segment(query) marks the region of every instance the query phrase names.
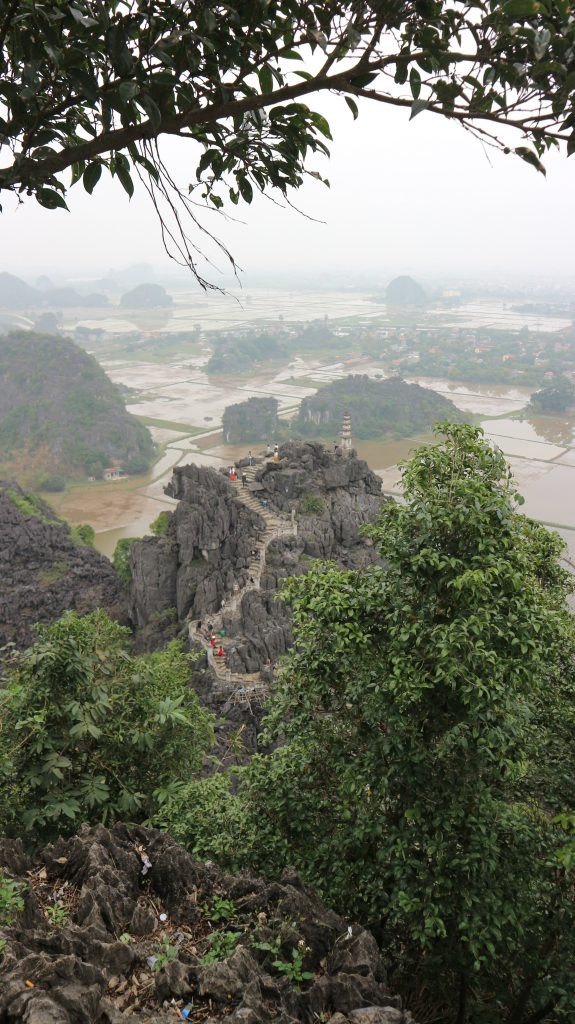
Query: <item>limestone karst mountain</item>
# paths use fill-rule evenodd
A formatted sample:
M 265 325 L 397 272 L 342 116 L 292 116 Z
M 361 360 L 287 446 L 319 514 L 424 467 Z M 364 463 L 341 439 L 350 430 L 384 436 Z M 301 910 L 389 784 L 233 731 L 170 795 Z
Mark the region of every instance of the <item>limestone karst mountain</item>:
M 411 277 L 407 275 L 401 275 L 391 281 L 387 287 L 385 295 L 385 300 L 388 305 L 397 306 L 423 306 L 426 302 L 426 294 L 420 284 Z
M 352 421 L 353 435 L 360 440 L 388 436 L 409 436 L 430 430 L 435 421 L 446 419 L 457 422 L 463 417 L 452 402 L 430 389 L 395 377 L 384 380 L 374 380 L 365 375 L 353 375 L 320 388 L 314 396 L 304 398 L 292 426 L 293 433 L 308 437 L 337 436 L 344 413 L 350 412 Z
M 241 467 L 250 473 L 246 487 L 211 469 L 192 466 L 176 467 L 168 493 L 179 501 L 164 535 L 135 542 L 131 548 L 131 615 L 139 630 L 145 630 L 150 645 L 161 641 L 163 619 L 171 612 L 181 625 L 220 614 L 226 634 L 226 662 L 231 671 L 239 675 L 257 673 L 269 662 L 273 663 L 292 645 L 291 619 L 283 603 L 277 599 L 280 579 L 307 571 L 313 558 L 332 559 L 349 568 L 374 562 L 374 548 L 358 533 L 362 524 L 375 519 L 383 501 L 380 479 L 357 457 L 343 458 L 319 444 L 290 442 L 280 446 L 280 461 L 259 459 L 253 467 Z
M 142 472 L 149 466 L 153 453 L 152 441 L 148 429 L 127 412 L 119 393 L 95 359 L 68 339 L 19 331 L 0 337 L 0 463 L 9 475 L 22 479 L 27 469 L 37 467 L 36 478 L 25 482 L 39 490 L 44 476 L 56 473 L 67 479 L 86 475 L 101 476 L 105 467 L 120 466 L 127 472 Z

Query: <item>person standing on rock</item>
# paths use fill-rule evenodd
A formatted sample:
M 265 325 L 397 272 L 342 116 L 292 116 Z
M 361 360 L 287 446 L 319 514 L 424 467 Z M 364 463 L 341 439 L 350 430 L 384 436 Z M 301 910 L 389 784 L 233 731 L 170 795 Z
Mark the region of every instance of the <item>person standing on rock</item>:
M 216 641 L 214 636 L 212 635 L 210 638 L 210 644 L 212 648 L 213 649 L 214 649 L 216 645 Z
M 221 644 L 221 642 L 218 650 L 216 656 L 221 657 L 225 656 L 224 655 L 224 651 L 222 646 Z
M 251 450 L 249 451 L 248 452 L 248 464 L 251 468 L 253 460 L 253 459 Z
M 241 478 L 242 482 L 242 486 L 244 489 L 247 483 L 247 476 L 245 472 L 243 472 Z

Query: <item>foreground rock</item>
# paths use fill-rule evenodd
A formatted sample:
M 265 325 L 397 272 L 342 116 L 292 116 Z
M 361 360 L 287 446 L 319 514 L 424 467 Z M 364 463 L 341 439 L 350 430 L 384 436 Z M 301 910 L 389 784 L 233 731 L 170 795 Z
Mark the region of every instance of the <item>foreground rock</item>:
M 281 883 L 268 883 L 256 878 L 230 876 L 197 861 L 162 832 L 119 825 L 112 828 L 86 828 L 76 837 L 44 849 L 31 864 L 17 842 L 0 841 L 0 867 L 26 887 L 24 908 L 11 927 L 0 926 L 0 939 L 6 942 L 0 968 L 0 1021 L 33 1024 L 111 1024 L 128 1019 L 145 1022 L 186 1020 L 208 1024 L 298 1024 L 321 1020 L 341 1024 L 408 1024 L 412 1018 L 387 991 L 384 968 L 374 938 L 359 926 L 351 926 L 325 906 L 293 876 L 283 876 Z
M 120 620 L 126 615 L 124 594 L 121 582 L 109 561 L 92 548 L 74 541 L 68 528 L 45 502 L 27 494 L 15 483 L 1 481 L 0 489 L 0 646 L 11 642 L 21 649 L 33 641 L 32 626 L 36 623 L 48 623 L 56 620 L 69 608 L 83 615 L 100 607 Z

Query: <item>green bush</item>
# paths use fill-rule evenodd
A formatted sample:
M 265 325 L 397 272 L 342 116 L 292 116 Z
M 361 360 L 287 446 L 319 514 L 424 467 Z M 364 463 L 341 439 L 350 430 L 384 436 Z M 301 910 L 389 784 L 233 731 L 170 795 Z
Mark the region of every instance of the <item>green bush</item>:
M 79 524 L 71 528 L 71 538 L 77 543 L 89 546 L 94 546 L 95 532 L 92 526 L 88 524 Z
M 102 610 L 81 618 L 71 611 L 53 625 L 38 627 L 38 639 L 9 674 L 6 689 L 0 691 L 0 832 L 9 836 L 19 835 L 35 843 L 48 841 L 60 834 L 71 834 L 83 822 L 143 821 L 153 816 L 177 788 L 197 774 L 213 739 L 212 716 L 200 707 L 197 696 L 188 686 L 192 666 L 179 641 L 173 641 L 162 651 L 134 658 L 128 652 L 129 631 L 110 620 Z
M 12 503 L 23 515 L 32 516 L 44 522 L 50 521 L 42 505 L 41 500 L 32 494 L 21 494 L 13 490 L 8 490 L 7 494 Z
M 66 487 L 66 482 L 64 478 L 58 475 L 51 475 L 42 480 L 39 486 L 40 491 L 51 493 L 63 492 Z
M 0 868 L 0 926 L 11 926 L 15 921 L 17 916 L 24 908 L 24 901 L 23 894 L 26 888 L 23 883 L 17 882 L 10 878 Z
M 300 511 L 302 515 L 319 516 L 325 511 L 325 504 L 319 495 L 308 495 L 300 501 Z
M 131 547 L 139 538 L 122 538 L 117 542 L 112 559 L 112 563 L 121 580 L 127 584 L 132 580 L 132 574 L 130 564 L 130 551 Z
M 151 533 L 157 536 L 163 536 L 167 532 L 171 519 L 171 513 L 163 509 L 159 514 L 155 520 L 150 525 L 150 529 Z

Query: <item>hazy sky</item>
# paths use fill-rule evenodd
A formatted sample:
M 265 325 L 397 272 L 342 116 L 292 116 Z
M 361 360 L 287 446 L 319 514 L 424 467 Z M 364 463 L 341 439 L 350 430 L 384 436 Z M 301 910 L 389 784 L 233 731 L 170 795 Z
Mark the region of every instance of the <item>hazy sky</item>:
M 553 153 L 547 157 L 547 179 L 516 158 L 485 149 L 461 129 L 425 112 L 410 122 L 406 111 L 363 102 L 356 123 L 342 98 L 328 97 L 315 105 L 328 115 L 334 137 L 331 162 L 317 158 L 314 166 L 332 181 L 330 190 L 311 180 L 293 198 L 300 208 L 326 223 L 312 223 L 289 209 L 279 209 L 263 198 L 234 211 L 243 223 L 231 223 L 214 214 L 207 223 L 223 238 L 245 272 L 244 281 L 249 286 L 251 274 L 271 270 L 304 273 L 336 272 L 380 274 L 384 284 L 391 274 L 450 275 L 575 277 L 572 249 L 575 226 L 575 158 Z M 157 222 L 145 196 L 138 192 L 130 202 L 118 183 L 107 178 L 89 198 L 79 184 L 68 194 L 70 211 L 45 211 L 31 198 L 18 208 L 12 198 L 3 199 L 4 212 L 0 217 L 2 252 L 1 269 L 32 276 L 39 272 L 100 273 L 138 260 L 167 269 Z M 185 186 L 193 177 L 196 155 L 193 144 L 170 140 L 164 147 L 176 179 Z

